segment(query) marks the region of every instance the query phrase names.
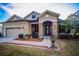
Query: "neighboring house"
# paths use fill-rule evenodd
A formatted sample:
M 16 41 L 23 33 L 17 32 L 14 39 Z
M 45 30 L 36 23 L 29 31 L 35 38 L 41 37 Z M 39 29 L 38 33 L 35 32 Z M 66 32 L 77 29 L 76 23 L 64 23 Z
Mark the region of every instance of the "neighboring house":
M 54 34 L 57 36 L 58 36 L 58 22 L 61 22 L 59 18 L 57 18 L 61 15 L 52 11 L 47 10 L 42 13 L 41 14 L 37 12 L 33 11 L 25 17 L 24 18 L 23 20 L 21 17 L 20 17 L 16 15 L 13 15 L 10 19 L 5 22 L 2 23 L 3 27 L 3 35 L 5 36 L 12 37 L 16 37 L 20 34 L 24 34 L 24 35 L 28 34 L 32 34 L 32 36 L 33 38 L 43 36 L 50 36 Z
M 1 37 L 2 29 L 2 25 L 0 23 L 0 35 Z
M 0 34 L 1 32 L 1 25 L 0 27 Z

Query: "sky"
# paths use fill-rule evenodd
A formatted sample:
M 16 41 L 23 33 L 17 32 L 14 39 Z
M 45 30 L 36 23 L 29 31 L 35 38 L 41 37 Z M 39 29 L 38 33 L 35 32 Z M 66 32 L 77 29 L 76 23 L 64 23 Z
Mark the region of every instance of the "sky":
M 35 11 L 41 13 L 45 11 L 45 10 L 49 10 L 60 14 L 59 18 L 64 20 L 64 19 L 68 18 L 66 17 L 72 13 L 77 12 L 75 11 L 79 10 L 79 3 L 56 3 L 58 4 L 54 3 L 0 3 L 0 22 L 6 21 L 8 19 L 13 15 L 15 14 L 23 18 L 24 17 L 30 13 L 30 12 Z

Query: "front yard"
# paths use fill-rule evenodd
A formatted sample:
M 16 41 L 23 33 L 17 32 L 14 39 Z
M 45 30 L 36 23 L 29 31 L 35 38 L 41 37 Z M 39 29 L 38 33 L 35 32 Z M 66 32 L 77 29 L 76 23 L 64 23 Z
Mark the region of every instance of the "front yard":
M 64 55 L 66 56 L 69 55 L 73 56 L 72 55 L 74 56 L 78 56 L 79 54 L 79 41 L 73 40 L 61 39 L 63 40 L 58 39 L 57 42 L 58 44 L 61 49 L 60 51 L 56 51 L 53 49 L 41 49 L 30 47 L 19 46 L 15 45 L 5 44 L 0 44 L 0 55 L 4 56 L 2 55 L 7 56 L 51 56 L 54 55 L 52 56 L 57 55 L 55 56 L 59 55 L 57 56 L 61 55 L 59 56 Z
M 55 51 L 52 51 L 44 49 L 35 48 L 31 47 L 33 48 L 29 47 L 19 46 L 15 45 L 5 44 L 0 44 L 0 55 L 3 56 L 43 56 L 52 55 L 52 52 L 54 56 L 55 55 L 57 54 L 54 54 Z
M 79 56 L 79 40 L 74 40 L 62 39 L 63 40 L 58 40 L 59 44 L 60 48 L 61 46 L 60 55 L 73 56 Z

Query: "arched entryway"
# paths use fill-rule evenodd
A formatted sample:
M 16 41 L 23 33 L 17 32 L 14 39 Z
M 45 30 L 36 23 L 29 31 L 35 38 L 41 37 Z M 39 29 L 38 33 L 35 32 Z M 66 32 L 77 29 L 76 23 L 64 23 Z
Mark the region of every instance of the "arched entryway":
M 52 22 L 50 21 L 46 21 L 44 22 L 43 23 L 43 34 L 48 36 L 52 35 Z

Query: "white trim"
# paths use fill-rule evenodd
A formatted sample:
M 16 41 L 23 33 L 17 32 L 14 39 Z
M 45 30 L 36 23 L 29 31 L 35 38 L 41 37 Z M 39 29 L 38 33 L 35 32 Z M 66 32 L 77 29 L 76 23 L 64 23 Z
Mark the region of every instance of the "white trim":
M 45 21 L 50 21 L 54 23 L 57 23 L 57 20 L 55 19 L 51 20 L 53 19 L 45 19 L 43 20 L 38 22 L 41 23 Z
M 31 22 L 33 23 L 29 23 L 32 24 L 39 24 L 39 22 Z
M 6 34 L 6 27 L 3 28 L 3 33 L 5 34 L 3 34 L 5 38 Z
M 5 26 L 5 28 L 17 27 L 23 27 L 21 26 Z

